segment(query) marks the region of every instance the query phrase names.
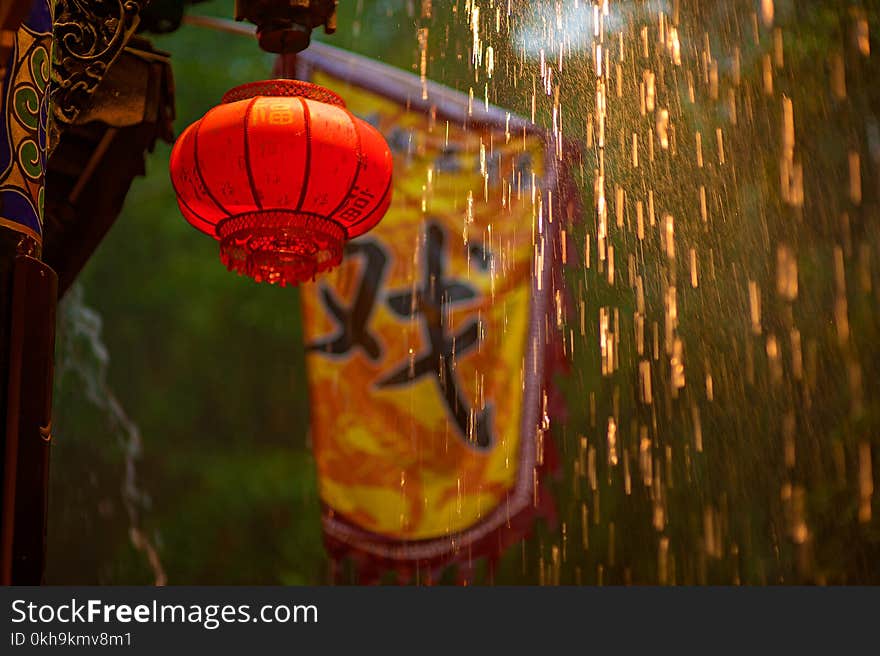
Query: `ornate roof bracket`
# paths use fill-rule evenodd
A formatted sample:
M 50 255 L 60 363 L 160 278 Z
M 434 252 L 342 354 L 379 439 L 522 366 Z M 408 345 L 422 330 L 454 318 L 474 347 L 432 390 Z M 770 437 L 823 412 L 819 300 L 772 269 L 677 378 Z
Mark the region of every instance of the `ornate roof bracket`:
M 73 124 L 80 112 L 91 105 L 94 93 L 109 69 L 130 39 L 138 25 L 140 12 L 150 0 L 55 0 L 54 46 L 51 93 L 52 120 L 50 130 L 50 150 L 58 142 L 57 138 L 64 126 Z
M 119 215 L 125 198 L 134 178 L 145 173 L 144 153 L 152 150 L 157 139 L 173 141 L 172 124 L 174 113 L 173 78 L 168 54 L 154 49 L 146 39 L 134 36 L 124 48 L 84 107 L 80 108 L 75 121 L 63 126 L 64 130 L 48 163 L 44 231 L 44 259 L 58 272 L 60 296 L 67 290 Z

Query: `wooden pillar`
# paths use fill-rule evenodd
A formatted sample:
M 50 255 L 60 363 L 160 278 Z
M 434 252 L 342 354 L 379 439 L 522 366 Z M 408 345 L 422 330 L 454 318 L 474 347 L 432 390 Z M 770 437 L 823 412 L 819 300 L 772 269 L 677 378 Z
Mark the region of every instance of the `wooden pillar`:
M 52 0 L 14 0 L 0 11 L 0 52 L 3 56 L 0 103 L 0 286 L 0 440 L 2 504 L 0 508 L 0 584 L 40 584 L 44 568 L 50 415 L 57 279 L 53 271 L 41 261 L 43 204 L 47 151 L 47 132 L 52 40 Z

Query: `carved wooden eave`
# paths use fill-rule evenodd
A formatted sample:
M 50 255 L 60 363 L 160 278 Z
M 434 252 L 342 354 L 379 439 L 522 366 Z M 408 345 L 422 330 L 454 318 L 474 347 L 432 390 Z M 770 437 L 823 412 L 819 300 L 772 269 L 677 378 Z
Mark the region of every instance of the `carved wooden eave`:
M 147 5 L 150 0 L 55 0 L 55 8 L 53 32 L 54 44 L 51 92 L 50 152 L 57 140 L 60 131 L 76 122 L 78 114 L 92 103 L 92 96 L 138 27 L 140 10 Z
M 44 228 L 44 259 L 59 275 L 59 296 L 67 290 L 118 216 L 133 179 L 145 173 L 145 154 L 153 149 L 157 139 L 173 140 L 172 125 L 174 114 L 173 84 L 169 56 L 152 48 L 148 41 L 134 36 L 114 59 L 114 63 L 105 70 L 101 82 L 86 95 L 79 96 L 74 119 L 65 124 L 48 163 Z
M 150 0 L 54 0 L 53 46 L 43 227 L 43 259 L 59 274 L 59 296 L 65 293 L 118 216 L 134 177 L 144 174 L 145 153 L 152 150 L 157 138 L 171 141 L 174 111 L 173 86 L 169 56 L 153 49 L 149 42 L 134 35 L 142 11 Z

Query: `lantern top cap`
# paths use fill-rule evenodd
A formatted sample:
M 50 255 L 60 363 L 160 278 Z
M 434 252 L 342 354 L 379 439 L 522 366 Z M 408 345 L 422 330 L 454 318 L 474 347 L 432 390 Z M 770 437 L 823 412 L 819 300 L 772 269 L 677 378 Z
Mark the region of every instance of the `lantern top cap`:
M 222 103 L 227 104 L 260 96 L 265 97 L 300 97 L 340 107 L 345 108 L 345 103 L 339 95 L 317 84 L 297 80 L 285 79 L 275 79 L 252 82 L 235 87 L 225 93 L 222 99 Z

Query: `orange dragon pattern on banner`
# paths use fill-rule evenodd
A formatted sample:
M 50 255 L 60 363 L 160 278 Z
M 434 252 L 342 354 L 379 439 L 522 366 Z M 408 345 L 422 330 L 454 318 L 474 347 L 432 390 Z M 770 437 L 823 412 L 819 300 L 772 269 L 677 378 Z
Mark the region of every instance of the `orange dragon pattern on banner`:
M 400 570 L 408 564 L 450 563 L 463 548 L 471 559 L 512 541 L 497 537 L 498 530 L 511 532 L 545 502 L 536 489 L 543 452 L 542 415 L 545 341 L 543 335 L 550 254 L 545 252 L 552 226 L 544 187 L 548 156 L 542 134 L 490 123 L 467 127 L 434 111 L 421 112 L 378 92 L 364 90 L 314 65 L 310 79 L 340 92 L 351 111 L 380 129 L 394 152 L 393 202 L 382 223 L 369 234 L 349 243 L 342 266 L 302 290 L 313 440 L 328 545 L 338 554 L 366 556 Z

